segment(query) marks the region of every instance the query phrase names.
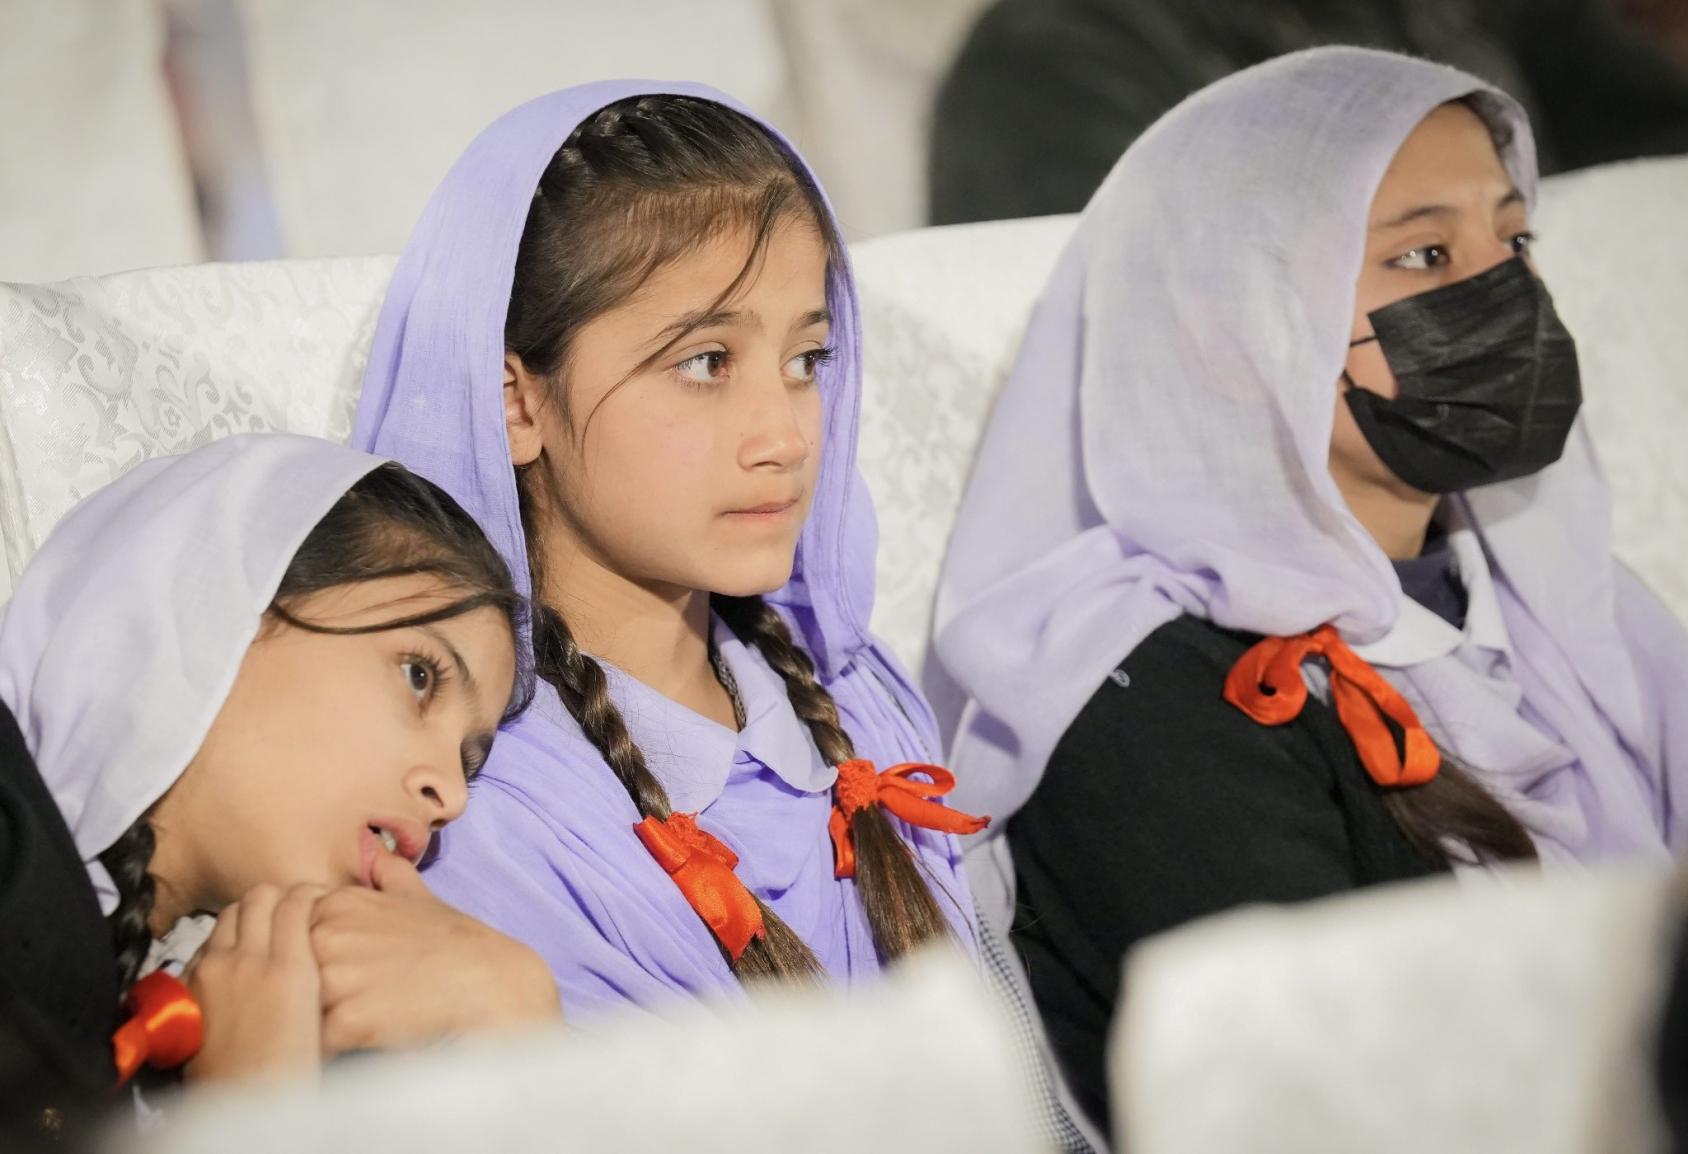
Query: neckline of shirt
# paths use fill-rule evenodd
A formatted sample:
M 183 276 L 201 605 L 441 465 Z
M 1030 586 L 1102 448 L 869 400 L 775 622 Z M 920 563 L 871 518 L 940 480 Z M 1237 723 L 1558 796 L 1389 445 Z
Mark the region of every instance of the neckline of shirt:
M 805 794 L 830 791 L 837 771 L 822 758 L 806 725 L 796 716 L 782 679 L 756 650 L 742 642 L 719 617 L 712 617 L 712 640 L 736 682 L 747 720 L 739 733 L 676 702 L 603 660 L 610 696 L 622 714 L 631 738 L 645 755 L 646 764 L 668 792 L 671 804 L 679 812 L 703 812 L 722 795 L 735 767 L 753 761 L 774 774 L 789 787 Z

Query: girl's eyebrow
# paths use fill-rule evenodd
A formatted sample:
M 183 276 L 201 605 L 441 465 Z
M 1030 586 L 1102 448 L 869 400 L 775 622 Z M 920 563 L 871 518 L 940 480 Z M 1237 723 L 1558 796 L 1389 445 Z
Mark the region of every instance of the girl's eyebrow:
M 793 326 L 793 332 L 822 324 L 830 324 L 833 316 L 828 308 L 821 308 L 811 310 L 802 315 Z
M 658 332 L 648 343 L 663 346 L 692 331 L 703 328 L 744 325 L 760 329 L 762 324 L 759 313 L 744 310 L 705 309 L 684 314 Z
M 1451 215 L 1457 211 L 1453 206 L 1442 204 L 1427 204 L 1413 207 L 1394 217 L 1371 226 L 1371 231 L 1378 231 L 1397 227 L 1422 218 Z M 1524 201 L 1523 193 L 1515 187 L 1511 187 L 1508 192 L 1498 199 L 1495 206 L 1497 211 Z
M 753 310 L 725 309 L 705 309 L 682 315 L 657 333 L 648 343 L 652 345 L 664 346 L 687 333 L 704 328 L 740 326 L 759 332 L 765 327 L 760 312 Z M 828 308 L 816 308 L 801 315 L 793 326 L 793 331 L 831 322 L 832 314 Z

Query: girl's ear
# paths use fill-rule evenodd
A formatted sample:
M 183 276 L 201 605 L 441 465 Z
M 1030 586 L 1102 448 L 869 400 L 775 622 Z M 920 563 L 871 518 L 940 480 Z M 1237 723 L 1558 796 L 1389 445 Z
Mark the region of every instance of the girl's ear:
M 527 371 L 518 355 L 507 352 L 504 359 L 503 394 L 508 441 L 512 464 L 519 467 L 531 464 L 541 453 L 543 444 L 538 416 L 545 399 L 544 383 Z

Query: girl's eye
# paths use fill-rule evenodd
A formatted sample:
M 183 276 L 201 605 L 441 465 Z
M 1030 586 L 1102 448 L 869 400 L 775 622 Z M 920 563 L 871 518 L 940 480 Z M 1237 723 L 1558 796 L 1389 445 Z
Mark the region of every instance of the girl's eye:
M 431 696 L 439 680 L 437 667 L 430 661 L 417 657 L 405 658 L 400 667 L 410 689 L 419 702 L 425 703 Z
M 1449 258 L 1446 249 L 1440 246 L 1425 246 L 1421 248 L 1411 249 L 1388 262 L 1393 267 L 1411 271 L 1424 270 L 1445 265 Z
M 718 383 L 729 361 L 728 353 L 724 350 L 713 350 L 690 357 L 675 366 L 674 370 L 687 380 L 701 384 Z
M 835 350 L 829 347 L 806 351 L 788 361 L 785 367 L 786 374 L 791 379 L 804 382 L 813 382 L 820 366 L 830 362 L 835 354 Z
M 1515 255 L 1522 255 L 1532 247 L 1536 239 L 1533 233 L 1526 231 L 1512 237 L 1510 243 Z

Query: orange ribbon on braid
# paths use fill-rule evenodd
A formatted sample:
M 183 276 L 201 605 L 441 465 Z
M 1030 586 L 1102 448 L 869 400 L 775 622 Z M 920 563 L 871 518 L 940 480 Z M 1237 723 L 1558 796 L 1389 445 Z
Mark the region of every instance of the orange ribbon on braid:
M 194 1057 L 203 1045 L 203 1015 L 197 1000 L 179 979 L 162 971 L 155 971 L 132 984 L 123 1004 L 131 1015 L 113 1035 L 114 1060 L 118 1076 L 116 1085 L 119 1089 L 130 1080 L 144 1063 L 160 1069 L 181 1065 Z
M 674 813 L 665 821 L 648 816 L 633 828 L 643 844 L 674 882 L 699 916 L 709 927 L 735 963 L 753 939 L 765 933 L 762 911 L 754 896 L 734 872 L 739 859 L 727 845 L 697 825 L 694 814 Z
M 1432 780 L 1439 768 L 1442 756 L 1406 699 L 1380 674 L 1346 645 L 1334 627 L 1327 624 L 1301 636 L 1265 638 L 1245 653 L 1228 675 L 1223 697 L 1259 723 L 1270 726 L 1283 725 L 1300 715 L 1309 693 L 1299 667 L 1311 657 L 1323 657 L 1330 670 L 1331 696 L 1340 720 L 1351 737 L 1363 767 L 1378 785 L 1386 787 L 1414 786 Z M 1390 722 L 1402 735 L 1399 747 Z
M 835 853 L 835 878 L 854 877 L 857 862 L 850 822 L 856 812 L 878 805 L 908 824 L 941 832 L 963 835 L 979 832 L 989 824 L 990 818 L 973 816 L 929 800 L 949 794 L 957 782 L 952 772 L 942 767 L 921 763 L 902 763 L 878 773 L 872 761 L 853 759 L 838 763 L 834 807 L 828 822 Z M 929 775 L 932 782 L 913 780 L 912 773 Z

